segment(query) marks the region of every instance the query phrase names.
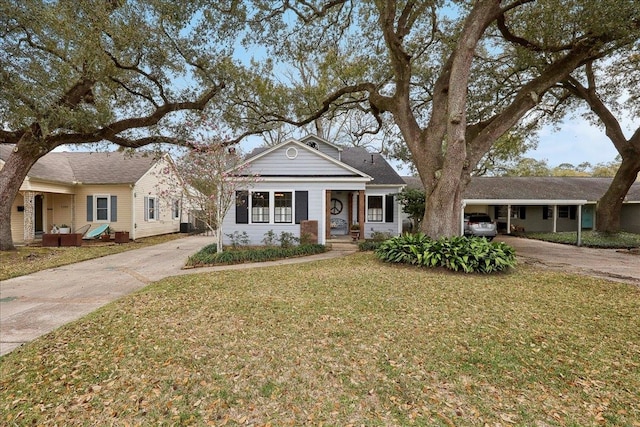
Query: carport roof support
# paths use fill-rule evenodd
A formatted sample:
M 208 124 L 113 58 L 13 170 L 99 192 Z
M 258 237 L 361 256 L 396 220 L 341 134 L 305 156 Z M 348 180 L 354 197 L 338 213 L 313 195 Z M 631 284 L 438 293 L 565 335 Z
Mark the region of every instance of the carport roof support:
M 462 224 L 464 224 L 464 207 L 468 205 L 472 205 L 476 204 L 481 205 L 506 205 L 510 207 L 512 205 L 552 205 L 559 205 L 578 206 L 577 219 L 577 246 L 581 246 L 582 240 L 581 236 L 582 224 L 582 206 L 583 206 L 590 202 L 586 200 L 570 200 L 562 199 L 556 200 L 526 199 L 463 199 L 462 204 Z

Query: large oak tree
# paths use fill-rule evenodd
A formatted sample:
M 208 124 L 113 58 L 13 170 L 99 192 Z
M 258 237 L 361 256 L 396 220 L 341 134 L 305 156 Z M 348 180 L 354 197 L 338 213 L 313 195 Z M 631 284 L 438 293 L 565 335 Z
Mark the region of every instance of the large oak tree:
M 267 44 L 276 70 L 281 70 L 303 57 L 331 76 L 313 90 L 300 91 L 295 81 L 287 82 L 289 89 L 256 91 L 254 99 L 229 112 L 234 117 L 250 118 L 262 123 L 283 121 L 301 126 L 340 108 L 358 108 L 371 114 L 380 122 L 389 117 L 398 128 L 426 190 L 426 208 L 422 228 L 430 236 L 452 236 L 460 233 L 461 195 L 475 167 L 499 138 L 519 123 L 525 122 L 536 106 L 557 83 L 566 80 L 574 70 L 596 59 L 608 56 L 638 39 L 640 4 L 633 0 L 482 0 L 471 1 L 392 0 L 254 1 L 251 19 L 253 41 Z M 251 94 L 245 93 L 242 98 L 249 101 Z
M 13 249 L 10 224 L 11 206 L 27 173 L 37 160 L 60 145 L 108 142 L 124 147 L 138 148 L 156 143 L 184 143 L 185 139 L 176 130 L 182 114 L 207 108 L 221 101 L 222 88 L 234 85 L 237 66 L 230 60 L 239 29 L 228 19 L 238 12 L 233 1 L 199 1 L 179 2 L 167 0 L 24 0 L 0 2 L 0 144 L 12 144 L 14 148 L 0 173 L 0 250 Z

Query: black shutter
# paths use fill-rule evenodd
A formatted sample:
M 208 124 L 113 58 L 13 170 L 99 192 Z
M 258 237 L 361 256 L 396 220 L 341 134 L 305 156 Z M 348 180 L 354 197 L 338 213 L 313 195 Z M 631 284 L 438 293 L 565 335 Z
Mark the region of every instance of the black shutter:
M 249 224 L 248 198 L 248 194 L 249 195 L 248 191 L 236 191 L 236 224 Z
M 545 220 L 549 218 L 548 214 L 549 206 L 547 205 L 543 205 L 542 208 L 542 219 Z
M 392 195 L 386 195 L 385 198 L 385 221 L 386 223 L 390 223 L 394 222 L 394 196 Z
M 111 196 L 111 201 L 110 205 L 111 213 L 111 217 L 110 221 L 113 222 L 117 222 L 117 196 Z
M 570 219 L 574 220 L 576 219 L 577 211 L 577 206 L 571 206 L 570 205 L 569 210 Z
M 500 206 L 496 206 L 498 205 L 494 206 L 494 218 L 497 219 L 500 217 Z
M 93 197 L 92 195 L 88 195 L 86 201 L 87 199 L 87 222 L 92 222 L 93 220 Z
M 308 219 L 308 191 L 295 191 L 295 223 L 299 225 L 301 221 Z

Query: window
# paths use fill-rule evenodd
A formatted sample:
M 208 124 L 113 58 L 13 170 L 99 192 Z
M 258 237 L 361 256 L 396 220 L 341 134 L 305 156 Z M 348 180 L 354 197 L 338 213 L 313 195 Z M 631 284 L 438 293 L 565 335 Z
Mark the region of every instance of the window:
M 86 218 L 87 222 L 109 222 L 113 223 L 117 222 L 117 196 L 113 195 L 87 195 L 86 200 Z
M 511 218 L 516 219 L 526 219 L 526 206 L 512 206 L 511 211 Z
M 552 219 L 553 217 L 553 207 L 547 205 L 543 205 L 545 206 L 542 206 L 542 218 L 543 220 Z
M 174 200 L 172 203 L 172 218 L 175 220 L 179 220 L 180 218 L 180 201 L 178 200 Z
M 292 192 L 275 192 L 274 197 L 274 223 L 291 223 L 292 221 L 293 201 Z
M 256 223 L 269 223 L 269 204 L 270 196 L 269 192 L 252 192 L 251 197 L 251 222 Z
M 569 206 L 565 206 L 558 206 L 558 218 L 569 218 Z
M 383 222 L 383 196 L 368 196 L 367 221 L 372 222 Z
M 558 206 L 558 218 L 565 218 L 572 219 L 572 220 L 576 219 L 577 211 L 577 206 Z
M 145 204 L 145 221 L 154 221 L 159 219 L 159 210 L 158 201 L 157 197 L 153 196 L 145 196 L 144 200 Z
M 96 210 L 95 215 L 96 221 L 109 221 L 109 196 L 95 196 L 95 202 Z

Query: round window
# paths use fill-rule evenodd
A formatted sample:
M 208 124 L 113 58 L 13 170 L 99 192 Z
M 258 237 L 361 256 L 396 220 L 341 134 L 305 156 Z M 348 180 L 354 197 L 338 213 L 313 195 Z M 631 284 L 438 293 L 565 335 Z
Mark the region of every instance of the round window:
M 286 151 L 286 156 L 290 159 L 294 159 L 296 158 L 298 154 L 298 150 L 294 147 L 289 147 Z

